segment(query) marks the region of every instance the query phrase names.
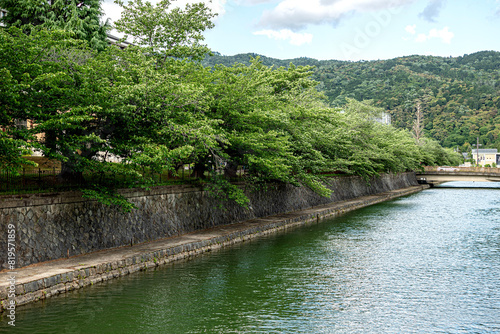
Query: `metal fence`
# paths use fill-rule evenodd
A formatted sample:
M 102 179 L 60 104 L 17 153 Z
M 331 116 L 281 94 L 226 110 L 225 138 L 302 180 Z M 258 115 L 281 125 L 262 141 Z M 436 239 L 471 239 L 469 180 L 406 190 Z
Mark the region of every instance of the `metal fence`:
M 24 168 L 17 173 L 13 173 L 8 171 L 0 171 L 0 192 L 5 193 L 11 193 L 26 192 L 64 188 L 70 188 L 75 185 L 62 182 L 59 177 L 61 170 L 54 167 L 50 169 L 42 168 Z
M 75 190 L 94 182 L 105 184 L 105 183 L 112 184 L 117 187 L 146 184 L 146 180 L 154 184 L 159 185 L 172 184 L 192 181 L 197 179 L 190 163 L 180 167 L 175 176 L 168 172 L 158 173 L 151 173 L 144 169 L 139 172 L 143 175 L 143 179 L 137 178 L 133 180 L 127 179 L 122 175 L 118 175 L 98 173 L 87 173 L 80 179 L 70 181 L 66 179 L 61 178 L 61 170 L 60 165 L 45 165 L 42 167 L 33 168 L 33 167 L 24 168 L 16 173 L 0 170 L 0 194 L 15 194 L 37 192 L 45 192 Z M 238 168 L 237 177 L 242 177 L 245 173 L 244 168 Z M 210 175 L 205 175 L 205 177 L 210 177 Z

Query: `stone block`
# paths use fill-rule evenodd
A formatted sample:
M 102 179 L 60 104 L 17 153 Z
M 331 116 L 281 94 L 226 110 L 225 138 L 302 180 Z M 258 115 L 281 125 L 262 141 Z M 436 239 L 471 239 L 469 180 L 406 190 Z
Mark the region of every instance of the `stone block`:
M 45 288 L 49 288 L 56 284 L 56 277 L 54 276 L 50 276 L 52 277 L 45 278 L 44 281 L 44 286 Z
M 18 306 L 27 304 L 35 300 L 34 295 L 33 293 L 29 293 L 21 296 L 17 296 L 15 299 L 17 307 Z
M 91 284 L 91 279 L 90 277 L 86 277 L 83 281 L 83 286 L 86 286 Z
M 51 290 L 53 295 L 62 293 L 66 291 L 66 284 L 62 283 L 60 283 L 52 287 L 53 288 Z
M 24 286 L 23 284 L 17 284 L 15 288 L 15 294 L 18 295 L 23 295 L 25 293 Z M 2 298 L 1 293 L 0 295 L 0 299 L 3 299 L 5 298 Z
M 46 292 L 44 291 L 46 290 L 38 290 L 33 293 L 33 298 L 35 301 L 43 299 L 45 299 Z
M 95 268 L 96 268 L 96 274 L 101 274 L 106 271 L 105 270 L 105 269 L 103 265 L 101 264 L 97 264 Z
M 37 281 L 33 281 L 26 283 L 23 285 L 25 293 L 31 293 L 38 290 L 38 285 Z

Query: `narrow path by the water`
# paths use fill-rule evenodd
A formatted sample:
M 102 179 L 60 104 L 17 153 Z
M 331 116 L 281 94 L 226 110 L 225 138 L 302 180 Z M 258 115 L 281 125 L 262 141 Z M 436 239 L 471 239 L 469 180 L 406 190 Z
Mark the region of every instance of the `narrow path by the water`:
M 332 203 L 300 211 L 254 219 L 229 225 L 219 226 L 210 229 L 152 242 L 102 251 L 81 256 L 47 262 L 16 269 L 15 278 L 16 302 L 17 306 L 44 299 L 48 297 L 135 272 L 199 254 L 270 233 L 337 215 L 360 208 L 417 192 L 427 188 L 427 184 L 411 187 L 345 201 Z M 0 298 L 2 302 L 0 312 L 4 311 L 8 301 L 7 297 L 12 271 L 5 270 L 0 272 Z

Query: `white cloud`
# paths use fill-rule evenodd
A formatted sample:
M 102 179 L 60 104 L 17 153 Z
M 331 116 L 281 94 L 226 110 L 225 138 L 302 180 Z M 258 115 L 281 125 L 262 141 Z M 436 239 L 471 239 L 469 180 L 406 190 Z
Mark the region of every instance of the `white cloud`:
M 425 42 L 431 39 L 436 38 L 441 39 L 443 43 L 450 44 L 454 36 L 455 36 L 453 32 L 449 31 L 449 27 L 444 27 L 443 29 L 439 30 L 435 29 L 431 29 L 427 35 L 425 34 L 418 34 L 417 38 L 414 40 L 417 42 Z
M 278 31 L 272 30 L 263 30 L 252 33 L 255 35 L 262 35 L 266 36 L 271 39 L 278 40 L 289 40 L 290 44 L 299 46 L 303 44 L 308 43 L 308 44 L 312 42 L 313 35 L 308 33 L 296 33 L 288 29 L 282 29 Z
M 260 25 L 275 29 L 286 28 L 296 30 L 302 29 L 310 24 L 337 23 L 348 14 L 355 12 L 373 12 L 385 10 L 391 11 L 391 14 L 396 14 L 400 11 L 402 6 L 415 2 L 417 0 L 306 0 L 282 0 L 275 8 L 264 12 L 259 23 Z
M 405 31 L 406 31 L 411 34 L 413 35 L 416 34 L 416 24 L 412 25 L 410 25 L 406 26 Z
M 418 33 L 417 39 L 416 37 L 415 41 L 421 43 L 427 41 L 428 38 L 426 34 L 421 34 L 423 33 L 419 34 Z
M 446 27 L 439 31 L 436 29 L 432 29 L 429 34 L 429 37 L 432 38 L 438 38 L 442 39 L 443 42 L 447 44 L 450 44 L 453 37 L 454 37 L 454 33 L 449 31 L 448 29 L 450 28 Z

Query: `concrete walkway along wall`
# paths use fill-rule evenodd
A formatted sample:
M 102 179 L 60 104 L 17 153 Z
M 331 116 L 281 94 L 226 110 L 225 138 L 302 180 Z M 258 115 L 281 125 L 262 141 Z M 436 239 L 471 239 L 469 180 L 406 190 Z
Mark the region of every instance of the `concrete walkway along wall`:
M 8 225 L 13 224 L 16 228 L 16 268 L 40 262 L 89 253 L 95 251 L 161 239 L 166 237 L 180 235 L 198 230 L 260 217 L 304 209 L 320 205 L 412 186 L 417 184 L 414 172 L 400 174 L 386 174 L 367 182 L 357 177 L 342 177 L 329 179 L 329 187 L 333 192 L 330 198 L 321 197 L 306 188 L 283 184 L 273 185 L 258 191 L 246 191 L 251 203 L 248 209 L 227 202 L 223 210 L 218 207 L 220 203 L 201 189 L 193 186 L 171 186 L 155 188 L 149 191 L 125 190 L 121 193 L 138 207 L 130 213 L 123 213 L 119 210 L 94 201 L 82 199 L 80 194 L 75 192 L 0 197 L 0 254 L 6 254 L 8 238 Z M 1 256 L 0 261 L 0 269 L 7 268 L 7 256 Z

